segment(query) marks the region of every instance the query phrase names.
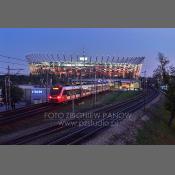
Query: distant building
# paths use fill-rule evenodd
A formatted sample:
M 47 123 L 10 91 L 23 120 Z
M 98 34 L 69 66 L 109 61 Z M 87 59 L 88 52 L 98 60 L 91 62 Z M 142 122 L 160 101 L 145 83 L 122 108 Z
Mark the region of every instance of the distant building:
M 46 92 L 46 88 L 41 88 L 29 85 L 18 85 L 18 87 L 19 87 L 23 90 L 24 94 L 23 97 L 23 101 L 29 104 L 34 104 L 46 102 L 46 100 L 50 91 L 50 88 L 47 89 L 47 94 Z
M 2 89 L 0 89 L 0 106 L 3 105 L 3 101 L 2 94 Z
M 144 57 L 124 58 L 108 58 L 104 59 L 103 57 L 99 59 L 95 58 L 82 56 L 83 57 L 77 57 L 76 59 L 70 58 L 65 58 L 65 57 L 62 59 L 57 56 L 56 58 L 52 55 L 31 54 L 26 56 L 27 61 L 28 60 L 30 72 L 32 74 L 41 74 L 47 71 L 49 71 L 49 73 L 57 75 L 61 78 L 65 78 L 66 77 L 71 79 L 79 77 L 86 78 L 94 78 L 95 73 L 97 78 L 119 78 L 138 79 L 140 75 L 142 66 L 143 65 Z

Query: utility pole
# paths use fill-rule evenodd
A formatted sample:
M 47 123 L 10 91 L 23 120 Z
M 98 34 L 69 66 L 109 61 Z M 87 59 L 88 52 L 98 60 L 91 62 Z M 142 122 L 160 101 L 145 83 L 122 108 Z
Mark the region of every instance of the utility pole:
M 71 95 L 72 99 L 72 113 L 75 113 L 75 102 L 74 97 L 75 99 L 75 95 L 74 91 L 75 93 L 74 86 L 73 84 L 72 86 L 72 91 Z M 71 81 L 72 81 L 72 80 L 71 79 Z
M 80 85 L 82 91 L 82 67 L 80 67 Z M 80 93 L 80 95 L 81 95 L 81 94 Z
M 82 64 L 82 66 L 80 66 L 80 75 L 79 79 L 80 77 L 80 95 L 82 98 L 82 72 L 84 68 L 85 64 L 85 51 L 83 47 L 83 51 L 82 60 L 80 60 L 80 65 Z
M 85 49 L 83 47 L 83 67 L 81 67 L 80 71 L 81 69 L 80 76 L 80 81 L 81 89 L 80 94 L 81 92 L 80 96 L 82 97 L 82 68 L 84 71 L 85 67 Z
M 112 78 L 112 82 L 111 80 L 112 86 L 112 90 L 114 90 L 114 83 L 115 85 L 114 81 L 115 83 L 114 78 L 114 66 L 113 62 L 115 57 L 113 57 L 111 61 L 112 67 L 112 72 L 111 70 L 112 74 L 111 76 Z
M 146 110 L 146 99 L 147 91 L 147 87 L 146 83 L 147 85 L 146 74 L 146 70 L 142 73 L 144 73 L 144 85 L 143 83 L 144 89 L 144 113 Z
M 46 102 L 48 102 L 48 70 L 46 68 Z
M 96 79 L 96 68 L 95 70 L 95 105 L 96 107 L 97 94 Z
M 6 106 L 6 110 L 11 108 L 10 107 L 10 106 L 12 102 L 11 99 L 11 85 L 10 74 L 10 70 L 15 70 L 19 71 L 15 74 L 17 74 L 22 70 L 24 69 L 10 69 L 10 66 L 8 66 L 7 69 L 7 76 L 5 78 L 5 92 Z
M 103 65 L 103 57 L 102 55 L 101 62 L 101 66 L 102 70 L 101 68 L 102 80 L 102 93 L 104 89 L 103 85 L 104 81 L 104 72 L 103 68 L 104 70 Z
M 5 99 L 6 111 L 8 108 L 8 104 L 7 106 L 8 101 L 8 97 L 7 86 L 7 77 L 5 75 Z
M 72 113 L 76 112 L 75 111 L 75 107 L 74 96 L 74 90 L 73 86 L 74 88 L 72 77 L 71 79 L 72 93 L 70 94 L 72 99 Z M 71 57 L 71 74 L 73 70 L 72 67 L 72 55 Z
M 8 74 L 7 78 L 7 82 L 8 86 L 7 84 L 8 88 L 8 110 L 10 108 L 11 102 L 11 88 L 10 75 L 10 68 L 8 65 L 7 71 L 8 69 L 8 73 L 6 74 Z
M 95 70 L 95 75 L 94 80 L 95 78 L 94 82 L 95 80 L 94 84 L 95 90 L 95 95 L 94 104 L 96 107 L 97 94 L 96 80 L 96 69 L 97 57 L 96 58 L 95 67 L 94 72 Z

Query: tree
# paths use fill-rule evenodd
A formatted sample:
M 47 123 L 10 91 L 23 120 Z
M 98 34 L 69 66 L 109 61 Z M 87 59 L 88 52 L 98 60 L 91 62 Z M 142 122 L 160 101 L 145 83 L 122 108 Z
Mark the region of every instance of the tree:
M 156 85 L 157 86 L 163 85 L 167 85 L 169 80 L 169 72 L 167 67 L 169 63 L 169 59 L 168 61 L 167 57 L 164 56 L 164 54 L 159 52 L 158 54 L 158 58 L 160 65 L 158 65 L 158 67 L 154 70 L 153 74 L 153 78 L 155 78 L 157 80 Z
M 161 70 L 161 66 L 159 65 L 153 72 L 153 79 L 157 81 L 153 82 L 155 83 L 155 87 L 158 88 L 160 87 L 162 81 Z
M 165 102 L 166 109 L 170 111 L 170 117 L 168 122 L 168 126 L 171 127 L 173 121 L 175 116 L 175 79 L 173 78 L 171 78 L 168 84 L 168 89 L 166 93 L 166 104 Z
M 168 121 L 168 126 L 171 127 L 175 116 L 175 75 L 174 77 L 175 73 L 175 68 L 172 66 L 170 66 L 165 75 L 164 81 L 164 85 L 167 85 L 167 90 L 165 90 L 166 94 L 166 97 L 165 106 L 168 111 L 170 111 L 170 117 Z
M 166 102 L 166 106 L 167 110 L 169 110 L 171 114 L 168 122 L 168 126 L 171 127 L 173 121 L 175 116 L 175 67 L 171 66 L 169 68 L 169 77 L 168 88 L 166 94 L 167 94 L 166 97 L 167 95 Z
M 175 78 L 175 67 L 174 66 L 170 66 L 169 68 L 169 72 L 171 76 L 171 78 Z
M 167 85 L 167 90 L 165 90 L 166 96 L 165 106 L 168 111 L 170 111 L 170 117 L 168 121 L 168 126 L 171 127 L 173 121 L 175 116 L 175 67 L 171 66 L 168 68 L 169 61 L 161 52 L 160 54 L 159 52 L 158 57 L 160 64 L 156 70 L 155 70 L 153 75 L 158 81 L 159 86 L 162 85 Z
M 159 52 L 158 55 L 158 59 L 160 64 L 158 66 L 153 72 L 153 79 L 155 79 L 155 87 L 158 88 L 163 85 L 167 85 L 169 80 L 169 73 L 167 67 L 168 63 L 169 65 L 169 59 L 168 61 L 167 57 L 164 56 L 164 54 Z
M 164 54 L 159 52 L 158 55 L 158 57 L 160 64 L 158 68 L 159 68 L 161 77 L 161 81 L 164 85 L 168 84 L 168 75 L 167 66 L 169 63 L 169 59 L 168 61 L 167 57 L 164 56 Z
M 14 85 L 12 85 L 11 88 L 11 103 L 12 109 L 15 109 L 15 104 L 20 101 L 21 101 L 21 100 L 23 96 L 23 90 L 20 88 Z

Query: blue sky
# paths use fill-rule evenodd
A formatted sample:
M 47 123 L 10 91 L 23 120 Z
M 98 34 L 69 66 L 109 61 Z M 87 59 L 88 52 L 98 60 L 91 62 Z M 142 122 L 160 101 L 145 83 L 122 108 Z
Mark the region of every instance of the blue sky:
M 162 52 L 170 59 L 171 63 L 175 65 L 175 29 L 169 29 L 135 28 L 137 29 L 131 28 L 115 28 L 71 28 L 38 28 L 34 29 L 30 28 L 14 28 L 7 29 L 2 27 L 0 30 L 0 54 L 18 58 L 25 59 L 25 54 L 35 53 L 54 54 L 77 55 L 81 55 L 84 47 L 87 55 L 98 56 L 108 56 L 108 55 L 120 57 L 146 56 L 145 64 L 143 69 L 147 69 L 148 74 L 151 75 L 156 66 L 158 62 L 157 57 L 158 52 Z M 13 68 L 24 68 L 27 73 L 27 63 L 15 60 L 2 59 L 0 56 L 0 66 L 6 68 L 8 64 L 2 62 L 10 61 L 9 65 Z M 12 62 L 23 64 L 23 65 L 12 64 Z M 5 69 L 1 68 L 0 72 L 5 71 Z

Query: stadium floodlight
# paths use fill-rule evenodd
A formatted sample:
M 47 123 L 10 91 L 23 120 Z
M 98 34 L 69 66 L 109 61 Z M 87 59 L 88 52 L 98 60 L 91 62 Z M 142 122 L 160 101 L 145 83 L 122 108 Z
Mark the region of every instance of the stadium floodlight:
M 66 56 L 63 54 L 64 61 L 66 62 Z
M 111 59 L 111 63 L 113 63 L 115 57 L 113 55 L 112 61 Z
M 56 62 L 55 58 L 53 54 L 51 54 L 52 61 Z
M 110 57 L 108 55 L 106 63 L 108 63 Z
M 96 57 L 96 59 L 95 63 L 97 63 L 98 59 L 97 55 Z
M 90 64 L 92 60 L 92 56 L 90 56 L 89 60 Z
M 59 54 L 55 55 L 57 56 L 57 61 L 59 62 L 60 61 L 59 58 L 60 60 Z
M 77 62 L 79 62 L 79 56 L 77 54 Z
M 47 60 L 51 61 L 50 60 L 50 56 L 51 55 L 47 54 Z
M 103 55 L 101 59 L 101 65 L 103 62 Z
M 73 59 L 72 55 L 70 55 L 70 60 L 72 64 Z M 72 65 L 71 64 L 71 66 L 72 66 Z

